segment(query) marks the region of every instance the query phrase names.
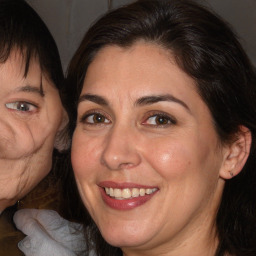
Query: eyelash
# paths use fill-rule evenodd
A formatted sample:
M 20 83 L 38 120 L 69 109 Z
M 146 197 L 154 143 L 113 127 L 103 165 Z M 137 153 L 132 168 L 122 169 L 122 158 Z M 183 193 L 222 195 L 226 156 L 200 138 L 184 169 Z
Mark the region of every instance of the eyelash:
M 156 111 L 148 113 L 146 117 L 142 123 L 143 125 L 147 125 L 147 126 L 159 128 L 168 126 L 177 124 L 177 120 L 169 115 L 165 113 L 161 112 L 154 112 Z M 87 125 L 97 125 L 110 124 L 111 122 L 110 118 L 106 116 L 107 115 L 100 112 L 96 111 L 94 112 L 88 113 L 84 115 L 80 118 L 80 122 L 83 123 Z M 158 118 L 157 117 L 162 119 L 165 123 L 161 124 L 151 124 L 147 123 L 150 119 L 154 118 Z M 97 118 L 98 115 L 98 118 L 103 118 L 103 121 L 101 121 L 97 123 L 94 118 Z M 88 123 L 88 118 L 91 118 L 90 117 L 94 119 Z M 107 122 L 104 121 L 108 120 L 107 121 Z
M 37 107 L 36 105 L 29 102 L 23 101 L 16 101 L 14 102 L 6 103 L 5 106 L 9 109 L 20 112 L 24 113 L 29 112 L 33 112 L 37 110 L 38 109 L 38 105 Z M 18 110 L 19 106 L 20 108 L 24 107 L 27 109 L 21 110 L 23 109 L 19 109 Z M 32 108 L 32 110 L 28 110 L 31 108 Z

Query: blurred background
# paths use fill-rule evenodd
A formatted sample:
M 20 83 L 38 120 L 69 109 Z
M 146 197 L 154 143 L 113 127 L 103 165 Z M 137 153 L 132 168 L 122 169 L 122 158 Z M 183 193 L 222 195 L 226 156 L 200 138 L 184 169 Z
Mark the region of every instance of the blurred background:
M 84 34 L 93 21 L 103 14 L 109 9 L 131 2 L 133 0 L 26 0 L 39 14 L 48 26 L 54 37 L 57 43 L 61 56 L 64 72 L 66 69 L 69 61 L 80 42 Z M 241 42 L 255 66 L 256 66 L 256 0 L 198 0 L 198 1 L 211 8 L 229 22 L 239 37 Z

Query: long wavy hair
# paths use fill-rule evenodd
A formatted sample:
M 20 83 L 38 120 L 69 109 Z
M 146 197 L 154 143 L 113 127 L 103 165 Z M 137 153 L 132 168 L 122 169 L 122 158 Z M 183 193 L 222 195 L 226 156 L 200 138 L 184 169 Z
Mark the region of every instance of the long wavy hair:
M 215 256 L 221 256 L 227 253 L 231 255 L 242 256 L 256 255 L 256 242 L 255 238 L 256 222 L 256 130 L 256 87 L 255 70 L 230 26 L 217 15 L 207 9 L 190 0 L 140 0 L 112 11 L 101 17 L 89 30 L 84 37 L 69 66 L 67 75 L 66 92 L 70 96 L 67 105 L 70 121 L 69 132 L 71 137 L 76 123 L 77 101 L 82 89 L 88 67 L 100 49 L 108 45 L 116 45 L 122 47 L 128 47 L 141 39 L 161 46 L 173 54 L 179 67 L 186 73 L 195 80 L 199 94 L 210 110 L 214 121 L 214 125 L 221 142 L 228 143 L 240 129 L 241 125 L 246 126 L 252 134 L 252 143 L 248 160 L 240 174 L 226 182 L 216 221 L 219 243 Z M 88 251 L 94 244 L 97 255 L 107 256 L 122 255 L 121 249 L 107 245 L 96 226 L 85 209 L 80 205 L 81 211 L 73 212 L 70 216 L 84 223 L 86 235 L 88 242 Z M 69 208 L 78 209 L 78 203 L 74 201 L 73 196 L 78 196 L 78 192 L 74 191 L 74 195 L 69 195 Z M 69 185 L 76 186 L 70 170 Z

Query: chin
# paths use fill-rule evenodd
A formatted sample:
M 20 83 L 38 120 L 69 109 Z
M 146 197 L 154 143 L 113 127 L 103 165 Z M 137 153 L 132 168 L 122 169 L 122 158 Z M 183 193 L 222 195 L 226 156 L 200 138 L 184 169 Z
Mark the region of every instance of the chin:
M 120 237 L 116 239 L 115 238 L 111 238 L 103 236 L 106 241 L 111 245 L 115 247 L 121 248 L 130 247 L 139 247 L 139 246 L 144 243 L 140 243 L 136 238 L 132 238 L 136 241 L 132 241 L 128 239 L 124 238 L 120 239 Z
M 117 230 L 111 230 L 111 234 L 110 232 L 103 232 L 101 233 L 104 239 L 111 245 L 115 247 L 121 247 L 119 248 L 128 247 L 139 247 L 147 242 L 147 241 L 151 239 L 140 233 L 135 232 L 129 233 L 131 232 L 126 232 L 122 230 L 121 232 Z

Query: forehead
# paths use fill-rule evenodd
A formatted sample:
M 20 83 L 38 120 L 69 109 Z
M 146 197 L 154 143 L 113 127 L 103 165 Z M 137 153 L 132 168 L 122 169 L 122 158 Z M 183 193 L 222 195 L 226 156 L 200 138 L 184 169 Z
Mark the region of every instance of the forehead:
M 39 72 L 40 71 L 41 71 L 39 60 L 39 58 L 34 54 L 33 54 L 30 56 L 28 56 L 28 54 L 25 49 L 23 51 L 19 49 L 15 48 L 13 49 L 12 49 L 8 57 L 5 61 L 1 62 L 0 63 L 0 69 L 5 69 L 14 72 L 23 72 L 23 76 L 26 76 L 31 66 L 36 66 Z
M 108 46 L 101 49 L 98 53 L 95 58 L 89 66 L 85 77 L 83 91 L 89 91 L 91 90 L 103 93 L 108 90 L 121 91 L 129 91 L 132 93 L 137 93 L 141 90 L 142 93 L 150 92 L 153 90 L 163 93 L 167 90 L 170 92 L 174 90 L 186 92 L 187 91 L 192 91 L 197 95 L 195 81 L 178 67 L 172 54 L 167 50 L 162 47 L 152 43 L 138 42 L 130 47 L 126 48 L 115 46 Z
M 0 80 L 1 96 L 6 96 L 13 92 L 16 92 L 20 88 L 26 86 L 31 86 L 36 87 L 40 90 L 42 90 L 42 71 L 38 60 L 35 56 L 30 58 L 28 71 L 26 74 L 26 58 L 21 52 L 17 50 L 13 50 L 10 54 L 8 58 L 4 63 L 0 63 Z

